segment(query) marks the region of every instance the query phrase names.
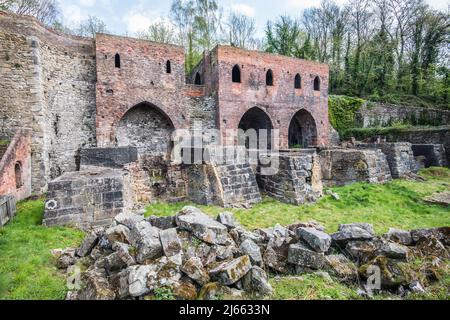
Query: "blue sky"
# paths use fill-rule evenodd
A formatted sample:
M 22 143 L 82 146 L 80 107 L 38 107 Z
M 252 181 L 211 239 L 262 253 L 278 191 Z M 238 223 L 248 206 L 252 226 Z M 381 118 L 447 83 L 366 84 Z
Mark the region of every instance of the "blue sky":
M 109 32 L 125 35 L 132 35 L 137 32 L 147 29 L 149 24 L 167 15 L 172 1 L 170 0 L 59 0 L 63 15 L 64 22 L 69 26 L 75 26 L 89 15 L 95 15 L 102 19 L 107 24 Z M 242 13 L 256 19 L 258 30 L 258 34 L 261 35 L 265 26 L 266 20 L 273 19 L 282 14 L 287 13 L 292 16 L 301 16 L 302 10 L 307 7 L 318 6 L 321 0 L 277 0 L 273 1 L 259 0 L 218 0 L 226 12 L 231 10 Z M 448 0 L 426 0 L 434 7 L 440 9 L 446 9 L 450 1 Z M 344 0 L 335 0 L 339 3 L 347 2 Z

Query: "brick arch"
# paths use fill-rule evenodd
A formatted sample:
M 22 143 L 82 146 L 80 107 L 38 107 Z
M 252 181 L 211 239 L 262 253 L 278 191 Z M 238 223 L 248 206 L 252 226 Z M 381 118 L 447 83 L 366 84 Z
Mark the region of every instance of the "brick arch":
M 290 118 L 288 125 L 288 138 L 287 142 L 289 148 L 302 147 L 313 147 L 318 145 L 318 141 L 319 127 L 315 118 L 311 112 L 304 108 L 296 111 Z
M 241 116 L 239 121 L 237 124 L 238 129 L 242 130 L 246 132 L 250 130 L 255 130 L 259 139 L 260 135 L 259 130 L 263 129 L 267 130 L 267 138 L 268 148 L 270 149 L 272 145 L 272 131 L 274 128 L 274 123 L 270 115 L 266 111 L 261 108 L 256 106 L 249 109 Z M 248 137 L 240 136 L 238 140 L 240 144 L 244 144 L 249 147 Z
M 128 109 L 117 122 L 114 128 L 114 144 L 119 147 L 132 146 L 137 147 L 139 155 L 168 155 L 172 147 L 172 135 L 176 128 L 170 116 L 157 106 L 148 102 L 141 102 Z

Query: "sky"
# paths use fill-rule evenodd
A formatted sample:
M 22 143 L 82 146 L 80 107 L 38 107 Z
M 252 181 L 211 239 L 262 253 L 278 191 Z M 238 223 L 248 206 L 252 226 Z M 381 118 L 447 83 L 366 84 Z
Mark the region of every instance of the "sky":
M 146 30 L 151 23 L 159 20 L 163 17 L 167 17 L 172 0 L 63 0 L 59 0 L 61 9 L 63 14 L 63 22 L 70 27 L 75 27 L 90 14 L 98 17 L 106 23 L 109 32 L 121 35 L 133 35 L 137 32 Z M 315 6 L 319 6 L 321 0 L 278 0 L 274 1 L 258 0 L 217 0 L 226 12 L 233 11 L 244 14 L 255 19 L 258 31 L 258 35 L 262 35 L 267 21 L 276 19 L 281 14 L 288 14 L 295 17 L 300 17 L 303 9 Z M 431 6 L 437 9 L 447 9 L 450 3 L 450 0 L 426 0 Z M 343 3 L 347 0 L 334 0 L 338 3 Z

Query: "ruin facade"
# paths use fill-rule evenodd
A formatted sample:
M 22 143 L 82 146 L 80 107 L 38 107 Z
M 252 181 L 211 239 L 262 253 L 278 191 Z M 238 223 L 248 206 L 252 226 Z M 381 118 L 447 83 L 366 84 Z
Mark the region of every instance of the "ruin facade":
M 9 141 L 3 152 L 0 168 L 1 194 L 12 194 L 19 200 L 33 194 L 40 195 L 49 191 L 44 222 L 49 225 L 73 223 L 83 225 L 108 224 L 117 214 L 138 209 L 158 199 L 170 201 L 190 200 L 198 203 L 226 206 L 247 206 L 261 201 L 261 192 L 287 203 L 298 204 L 313 201 L 322 196 L 322 185 L 339 185 L 359 181 L 382 183 L 391 179 L 391 167 L 396 169 L 392 176 L 399 177 L 414 167 L 414 153 L 411 145 L 361 146 L 349 151 L 330 147 L 331 128 L 328 116 L 328 96 L 329 68 L 326 64 L 220 45 L 206 53 L 190 75 L 185 73 L 185 53 L 183 47 L 99 33 L 94 39 L 71 36 L 46 28 L 33 18 L 0 13 L 0 141 Z M 210 157 L 189 165 L 173 160 L 174 132 L 181 130 L 195 144 L 183 147 L 194 150 L 197 137 L 202 140 L 201 152 Z M 254 149 L 262 157 L 277 163 L 277 171 L 270 175 L 262 174 L 267 163 L 244 161 L 221 164 L 222 152 L 229 149 L 234 156 Z M 244 131 L 259 134 L 267 131 L 267 140 L 251 146 Z M 215 135 L 204 134 L 214 128 Z

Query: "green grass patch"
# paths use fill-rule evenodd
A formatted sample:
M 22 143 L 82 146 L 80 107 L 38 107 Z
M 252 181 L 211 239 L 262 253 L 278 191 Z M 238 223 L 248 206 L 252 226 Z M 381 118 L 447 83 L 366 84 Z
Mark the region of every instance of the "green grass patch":
M 5 146 L 9 144 L 10 142 L 11 141 L 5 140 L 1 140 L 0 138 L 0 146 Z
M 435 193 L 448 190 L 450 186 L 450 170 L 443 168 L 433 168 L 422 171 L 422 175 L 427 178 L 427 182 L 420 182 L 404 180 L 398 180 L 382 185 L 359 183 L 348 186 L 331 189 L 341 196 L 341 200 L 337 201 L 328 195 L 315 204 L 298 206 L 284 204 L 270 198 L 264 198 L 263 202 L 250 209 L 230 209 L 241 224 L 250 229 L 272 227 L 276 224 L 287 225 L 301 221 L 303 222 L 315 220 L 323 224 L 330 233 L 335 232 L 341 223 L 365 222 L 372 223 L 379 234 L 385 233 L 391 227 L 406 229 L 437 227 L 450 225 L 450 209 L 437 205 L 426 204 L 422 199 Z M 158 203 L 148 207 L 146 215 L 166 216 L 173 215 L 186 205 L 195 205 L 190 203 L 180 203 L 172 204 Z M 197 206 L 206 213 L 214 217 L 225 210 L 219 207 L 211 206 Z
M 402 135 L 406 133 L 411 134 L 409 133 L 428 131 L 434 132 L 445 131 L 450 130 L 450 126 L 440 126 L 436 127 L 426 126 L 418 126 L 404 125 L 400 124 L 400 125 L 389 127 L 383 127 L 361 128 L 351 128 L 341 132 L 341 139 L 348 139 L 351 137 L 355 137 L 356 139 L 363 140 L 378 136 L 388 136 L 388 141 L 395 141 L 395 138 Z M 389 139 L 390 136 L 394 139 Z
M 277 300 L 349 300 L 362 299 L 358 295 L 355 288 L 348 287 L 334 280 L 330 281 L 316 274 L 307 274 L 297 277 L 280 277 L 269 279 L 274 291 L 272 299 Z
M 65 275 L 60 273 L 55 266 L 50 250 L 58 248 L 76 247 L 80 244 L 84 234 L 77 230 L 66 228 L 49 228 L 42 226 L 42 220 L 44 209 L 44 204 L 42 200 L 24 202 L 18 203 L 18 214 L 12 222 L 0 230 L 0 299 L 14 300 L 18 299 L 33 300 L 57 300 L 64 299 L 66 294 Z

